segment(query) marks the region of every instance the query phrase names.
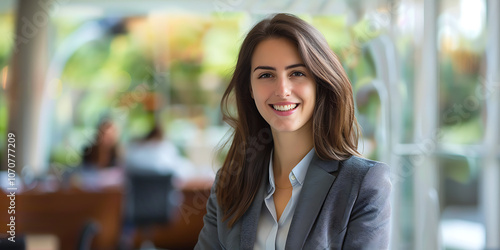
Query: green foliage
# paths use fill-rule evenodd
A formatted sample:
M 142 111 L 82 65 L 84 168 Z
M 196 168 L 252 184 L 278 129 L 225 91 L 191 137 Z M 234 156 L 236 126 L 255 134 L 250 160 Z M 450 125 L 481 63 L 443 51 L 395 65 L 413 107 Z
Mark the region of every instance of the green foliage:
M 0 38 L 0 70 L 5 66 L 8 64 L 9 56 L 14 44 L 14 24 L 13 15 L 9 14 L 5 14 L 7 15 L 0 15 L 0 34 L 3 34 Z
M 171 70 L 173 98 L 173 103 L 182 103 L 187 105 L 204 104 L 206 99 L 206 94 L 199 86 L 198 79 L 202 69 L 200 64 L 196 63 L 191 63 L 183 61 L 177 61 L 171 64 Z
M 6 93 L 1 85 L 3 84 L 4 73 L 7 73 L 2 69 L 5 69 L 9 62 L 11 52 L 14 42 L 14 30 L 13 15 L 9 13 L 7 14 L 0 15 L 0 34 L 3 34 L 0 38 L 0 152 L 5 152 L 6 141 L 8 121 L 8 117 L 7 98 Z M 5 162 L 4 161 L 4 154 L 0 154 L 0 162 Z M 2 164 L 0 163 L 0 167 Z
M 95 74 L 99 72 L 103 67 L 109 54 L 109 43 L 106 41 L 95 41 L 87 44 L 80 48 L 70 59 L 67 63 L 62 76 L 62 81 L 70 86 L 79 87 L 83 88 L 88 87 L 89 83 L 92 83 L 96 77 Z

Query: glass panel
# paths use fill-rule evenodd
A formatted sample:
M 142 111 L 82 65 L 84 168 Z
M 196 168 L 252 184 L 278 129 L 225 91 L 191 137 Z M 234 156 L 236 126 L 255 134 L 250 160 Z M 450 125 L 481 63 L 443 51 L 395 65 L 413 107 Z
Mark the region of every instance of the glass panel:
M 483 136 L 483 118 L 480 112 L 483 110 L 486 96 L 484 83 L 486 32 L 486 7 L 484 1 L 465 0 L 457 1 L 446 0 L 441 2 L 441 11 L 438 21 L 438 40 L 440 52 L 439 56 L 440 84 L 440 123 L 443 143 L 472 144 L 480 143 Z
M 479 163 L 482 159 L 469 155 L 473 150 L 467 146 L 481 143 L 484 135 L 484 119 L 483 112 L 488 94 L 484 85 L 486 36 L 486 1 L 479 1 L 463 0 L 459 1 L 443 0 L 440 5 L 441 9 L 438 20 L 438 37 L 439 57 L 440 139 L 444 145 L 445 151 L 438 157 L 441 176 L 441 217 L 442 243 L 444 249 L 483 249 L 485 245 L 485 235 L 484 226 L 481 221 L 482 215 L 478 205 L 479 189 Z

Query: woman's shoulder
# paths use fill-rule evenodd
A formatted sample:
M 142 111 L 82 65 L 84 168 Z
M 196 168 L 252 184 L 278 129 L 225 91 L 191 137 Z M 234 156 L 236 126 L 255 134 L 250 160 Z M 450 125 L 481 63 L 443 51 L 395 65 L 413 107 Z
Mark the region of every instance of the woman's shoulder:
M 349 157 L 349 158 L 342 161 L 341 162 L 342 165 L 349 165 L 354 167 L 363 168 L 368 168 L 376 166 L 381 167 L 385 165 L 386 167 L 387 165 L 385 163 L 369 159 L 352 155 L 354 156 Z
M 370 172 L 378 175 L 389 175 L 390 169 L 388 165 L 382 162 L 377 161 L 368 159 L 361 157 L 356 156 L 352 156 L 347 159 L 340 162 L 340 172 L 351 175 L 355 175 L 359 177 L 363 177 Z

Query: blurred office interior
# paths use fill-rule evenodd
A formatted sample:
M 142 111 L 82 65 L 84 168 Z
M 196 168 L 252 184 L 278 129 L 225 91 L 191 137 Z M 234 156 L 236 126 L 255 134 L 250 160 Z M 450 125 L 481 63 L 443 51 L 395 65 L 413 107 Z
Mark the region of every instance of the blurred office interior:
M 163 249 L 191 249 L 196 241 L 211 184 L 224 156 L 223 141 L 231 135 L 230 127 L 222 121 L 219 103 L 230 78 L 243 37 L 256 22 L 273 13 L 286 11 L 305 19 L 320 30 L 340 59 L 352 82 L 358 118 L 364 132 L 359 151 L 367 157 L 388 163 L 392 171 L 392 226 L 391 249 L 500 249 L 500 243 L 500 14 L 500 0 L 290 0 L 276 1 L 210 0 L 1 0 L 0 5 L 0 137 L 1 187 L 8 193 L 7 153 L 8 132 L 16 136 L 17 235 L 29 249 L 34 245 L 60 248 L 82 246 L 93 248 L 139 247 L 151 244 Z M 164 200 L 162 207 L 147 214 L 137 214 L 143 201 L 134 200 L 144 192 L 157 193 Z M 0 205 L 0 238 L 6 231 L 8 199 L 2 194 Z M 172 190 L 165 194 L 154 188 Z

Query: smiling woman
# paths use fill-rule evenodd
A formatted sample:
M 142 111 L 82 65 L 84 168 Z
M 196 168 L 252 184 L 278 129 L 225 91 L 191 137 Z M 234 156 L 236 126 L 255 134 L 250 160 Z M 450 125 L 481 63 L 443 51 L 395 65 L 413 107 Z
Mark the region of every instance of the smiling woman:
M 357 150 L 359 131 L 354 112 L 354 105 L 351 84 L 336 55 L 332 52 L 323 36 L 313 27 L 297 17 L 287 14 L 278 14 L 260 22 L 248 33 L 242 45 L 233 77 L 223 96 L 222 105 L 225 119 L 235 130 L 227 157 L 218 175 L 207 204 L 207 213 L 204 218 L 204 227 L 200 234 L 196 249 L 387 249 L 389 240 L 390 196 L 391 188 L 389 169 L 386 164 L 362 158 Z M 232 117 L 228 111 L 228 99 L 233 92 L 236 98 L 237 117 Z

